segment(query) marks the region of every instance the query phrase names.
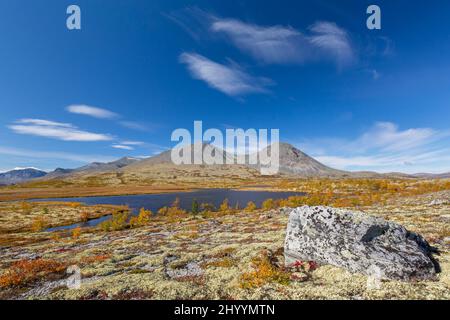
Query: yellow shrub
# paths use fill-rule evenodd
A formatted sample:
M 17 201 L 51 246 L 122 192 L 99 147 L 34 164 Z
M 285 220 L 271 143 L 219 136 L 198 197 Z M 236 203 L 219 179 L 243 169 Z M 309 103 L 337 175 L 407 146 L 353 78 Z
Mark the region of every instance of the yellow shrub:
M 270 210 L 275 208 L 275 204 L 273 199 L 269 199 L 265 200 L 262 204 L 262 209 L 266 210 Z
M 286 285 L 290 283 L 290 277 L 289 273 L 274 266 L 269 257 L 267 251 L 262 251 L 259 256 L 255 257 L 252 261 L 252 266 L 255 271 L 248 272 L 241 275 L 239 283 L 240 287 L 244 289 L 250 289 L 260 287 L 269 282 L 274 282 Z
M 173 206 L 171 207 L 164 207 L 159 209 L 158 212 L 158 216 L 164 217 L 169 219 L 174 222 L 187 217 L 189 216 L 187 212 L 188 211 L 183 210 L 178 207 Z
M 244 210 L 247 212 L 252 212 L 256 210 L 257 208 L 256 204 L 254 202 L 250 201 L 249 203 L 248 201 L 246 208 Z
M 127 210 L 121 211 L 123 210 L 120 210 L 113 213 L 112 218 L 108 220 L 103 222 L 100 224 L 100 228 L 104 231 L 108 232 L 109 231 L 117 231 L 122 230 L 128 227 L 128 223 L 129 211 Z
M 31 231 L 35 232 L 39 232 L 44 230 L 46 228 L 47 224 L 46 220 L 44 217 L 40 216 L 38 217 L 37 217 L 33 220 L 31 228 Z
M 146 210 L 143 208 L 141 208 L 138 216 L 133 216 L 130 220 L 130 226 L 131 228 L 143 226 L 149 223 L 150 221 L 150 219 L 153 214 L 150 210 Z
M 51 236 L 51 237 L 53 241 L 57 242 L 61 240 L 61 236 L 60 233 L 54 232 L 53 232 Z
M 32 209 L 33 209 L 33 205 L 31 203 L 27 202 L 21 202 L 20 204 L 22 212 L 27 214 L 31 213 Z
M 222 203 L 219 208 L 219 209 L 221 212 L 225 212 L 230 210 L 229 201 L 228 199 L 224 199 Z
M 72 238 L 74 239 L 78 239 L 80 236 L 82 232 L 82 229 L 79 227 L 75 228 L 72 231 Z

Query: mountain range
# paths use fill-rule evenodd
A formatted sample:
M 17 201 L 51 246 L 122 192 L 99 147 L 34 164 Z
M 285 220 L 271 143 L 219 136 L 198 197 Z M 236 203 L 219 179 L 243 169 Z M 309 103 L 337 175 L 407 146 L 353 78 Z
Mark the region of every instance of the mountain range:
M 152 157 L 142 158 L 124 157 L 112 162 L 104 163 L 96 162 L 74 169 L 67 169 L 59 168 L 48 173 L 44 171 L 33 168 L 16 169 L 8 172 L 0 173 L 0 185 L 8 185 L 26 182 L 31 180 L 72 179 L 79 177 L 91 177 L 112 175 L 133 177 L 146 176 L 160 176 L 165 174 L 169 177 L 184 175 L 202 175 L 213 177 L 225 177 L 230 176 L 242 178 L 258 175 L 260 165 L 241 165 L 235 164 L 208 166 L 204 164 L 175 166 L 171 159 L 171 149 Z M 334 169 L 323 164 L 288 143 L 279 143 L 279 174 L 292 177 L 393 177 L 431 179 L 436 178 L 450 178 L 450 173 L 438 174 L 428 174 L 424 173 L 412 175 L 398 173 L 384 174 L 378 174 L 374 172 L 351 172 Z M 222 152 L 225 164 L 227 159 L 234 159 L 234 156 L 210 144 L 202 144 L 202 150 L 213 155 L 217 152 Z M 272 145 L 262 151 L 270 154 Z M 193 159 L 193 153 L 190 158 Z

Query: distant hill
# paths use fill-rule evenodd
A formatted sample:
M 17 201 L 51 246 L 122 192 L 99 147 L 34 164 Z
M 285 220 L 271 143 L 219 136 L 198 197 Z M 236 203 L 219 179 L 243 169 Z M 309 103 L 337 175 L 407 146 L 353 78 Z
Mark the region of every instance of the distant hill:
M 53 171 L 48 173 L 48 174 L 44 176 L 45 179 L 56 178 L 64 176 L 71 173 L 75 171 L 75 169 L 70 169 L 58 168 Z
M 0 173 L 0 184 L 5 185 L 9 185 L 28 181 L 37 178 L 45 176 L 47 172 L 37 169 L 33 168 L 24 168 L 22 169 L 17 169 L 2 173 Z
M 450 172 L 447 173 L 437 174 L 421 173 L 411 175 L 416 178 L 429 179 L 445 179 L 450 178 Z
M 124 157 L 114 161 L 106 163 L 96 162 L 90 164 L 79 168 L 74 170 L 73 172 L 97 172 L 114 171 L 122 168 L 137 162 L 141 161 L 141 159 L 129 157 Z
M 141 159 L 129 157 L 124 157 L 114 161 L 106 163 L 96 162 L 74 169 L 68 169 L 58 168 L 53 171 L 48 173 L 43 179 L 50 179 L 64 177 L 69 176 L 73 174 L 94 173 L 107 172 L 111 171 L 116 171 L 124 167 L 134 163 L 140 161 Z

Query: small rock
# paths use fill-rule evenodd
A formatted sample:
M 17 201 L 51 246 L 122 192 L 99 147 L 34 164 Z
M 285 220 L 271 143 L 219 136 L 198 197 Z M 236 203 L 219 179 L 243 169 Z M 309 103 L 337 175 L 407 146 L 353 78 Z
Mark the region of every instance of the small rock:
M 165 274 L 167 278 L 171 279 L 175 279 L 187 277 L 197 277 L 203 275 L 203 271 L 201 267 L 195 262 L 190 262 L 187 264 L 182 268 L 173 269 L 171 268 L 166 268 L 165 270 Z
M 429 206 L 433 206 L 444 205 L 448 204 L 448 201 L 444 199 L 436 199 L 432 200 L 429 204 Z
M 178 256 L 169 254 L 165 257 L 163 262 L 164 268 L 164 274 L 166 278 L 171 279 L 175 279 L 187 277 L 197 277 L 203 275 L 203 271 L 199 264 L 195 262 L 190 262 L 183 266 L 174 268 L 169 265 L 172 263 L 181 258 Z

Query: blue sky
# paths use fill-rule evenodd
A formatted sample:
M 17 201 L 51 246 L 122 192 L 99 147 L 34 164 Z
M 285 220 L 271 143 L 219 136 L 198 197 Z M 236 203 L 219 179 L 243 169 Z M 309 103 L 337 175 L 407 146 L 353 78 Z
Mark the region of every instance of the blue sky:
M 450 172 L 450 46 L 450 1 L 433 1 L 422 4 L 409 1 L 243 1 L 153 1 L 48 0 L 43 4 L 36 1 L 0 1 L 0 37 L 0 170 L 31 166 L 49 170 L 58 167 L 76 167 L 92 161 L 109 161 L 124 156 L 150 156 L 174 145 L 169 136 L 175 128 L 193 129 L 193 120 L 202 120 L 205 128 L 279 128 L 281 140 L 291 143 L 323 162 L 340 169 L 415 172 Z M 82 30 L 69 31 L 66 27 L 66 8 L 71 4 L 79 4 L 82 14 Z M 380 6 L 382 14 L 382 30 L 366 29 L 366 7 L 374 2 Z

